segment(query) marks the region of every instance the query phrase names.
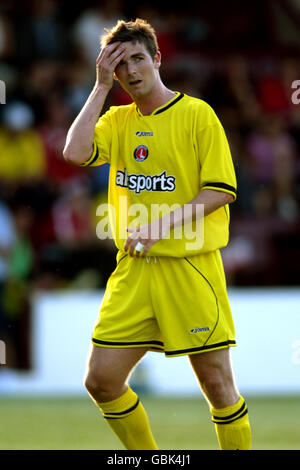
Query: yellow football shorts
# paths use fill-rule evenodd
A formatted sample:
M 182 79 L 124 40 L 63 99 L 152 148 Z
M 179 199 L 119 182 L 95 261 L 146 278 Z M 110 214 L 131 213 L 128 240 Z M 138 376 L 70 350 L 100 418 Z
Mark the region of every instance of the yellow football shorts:
M 97 346 L 115 348 L 146 347 L 150 350 L 164 352 L 167 357 L 198 353 L 235 346 L 234 326 L 228 298 L 222 260 L 219 250 L 215 251 L 184 258 L 167 257 L 133 258 L 121 251 L 117 254 L 117 267 L 109 278 L 101 307 L 98 322 L 94 329 L 92 343 Z

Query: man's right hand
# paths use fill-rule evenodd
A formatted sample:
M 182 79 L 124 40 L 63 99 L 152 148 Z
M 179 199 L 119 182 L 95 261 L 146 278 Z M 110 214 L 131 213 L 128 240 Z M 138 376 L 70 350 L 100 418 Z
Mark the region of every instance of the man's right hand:
M 112 88 L 114 79 L 114 72 L 116 67 L 122 59 L 125 53 L 126 47 L 124 43 L 120 42 L 115 42 L 103 48 L 100 53 L 96 60 L 96 87 L 104 87 L 109 90 Z
M 124 56 L 126 47 L 125 43 L 117 42 L 104 47 L 101 51 L 96 61 L 96 83 L 84 106 L 72 124 L 67 135 L 65 147 L 63 151 L 64 158 L 72 164 L 79 165 L 88 161 L 92 154 L 94 146 L 94 129 L 100 115 L 109 90 L 113 87 L 114 73 L 116 67 Z

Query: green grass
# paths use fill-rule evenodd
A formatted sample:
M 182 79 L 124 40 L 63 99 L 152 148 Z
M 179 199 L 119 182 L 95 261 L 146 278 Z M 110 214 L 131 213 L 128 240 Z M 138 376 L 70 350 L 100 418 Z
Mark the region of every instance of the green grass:
M 74 450 L 95 449 L 119 450 L 124 449 L 103 419 L 97 408 L 89 398 L 5 398 L 1 397 L 0 402 L 0 450 Z M 202 449 L 211 450 L 218 449 L 214 428 L 211 422 L 210 414 L 205 400 L 194 397 L 183 398 L 173 397 L 159 397 L 146 395 L 141 397 L 148 414 L 154 434 L 160 449 L 179 449 L 183 450 Z M 246 397 L 253 433 L 253 449 L 262 450 L 300 450 L 299 423 L 300 395 L 281 397 Z

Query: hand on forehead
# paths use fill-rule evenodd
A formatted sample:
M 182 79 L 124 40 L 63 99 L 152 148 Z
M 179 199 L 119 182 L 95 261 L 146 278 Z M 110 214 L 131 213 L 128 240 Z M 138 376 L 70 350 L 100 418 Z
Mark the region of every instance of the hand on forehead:
M 126 42 L 122 42 L 118 47 L 119 48 L 125 48 L 125 57 L 123 58 L 128 58 L 132 55 L 139 53 L 145 54 L 149 54 L 144 44 L 136 41 L 135 42 L 127 41 Z

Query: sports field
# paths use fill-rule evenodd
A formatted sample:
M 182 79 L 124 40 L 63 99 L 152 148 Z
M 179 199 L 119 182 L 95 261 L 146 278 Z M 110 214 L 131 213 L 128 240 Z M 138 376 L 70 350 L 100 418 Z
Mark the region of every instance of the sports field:
M 63 398 L 0 398 L 0 450 L 7 450 L 102 450 L 118 450 L 123 448 L 89 398 L 79 398 L 65 397 Z M 152 428 L 160 449 L 169 450 L 188 450 L 197 449 L 211 450 L 218 449 L 213 425 L 210 420 L 210 414 L 205 401 L 194 397 L 161 397 L 145 395 L 140 395 L 151 422 Z M 300 396 L 265 397 L 246 397 L 253 431 L 253 449 L 262 450 L 300 450 L 299 421 Z

